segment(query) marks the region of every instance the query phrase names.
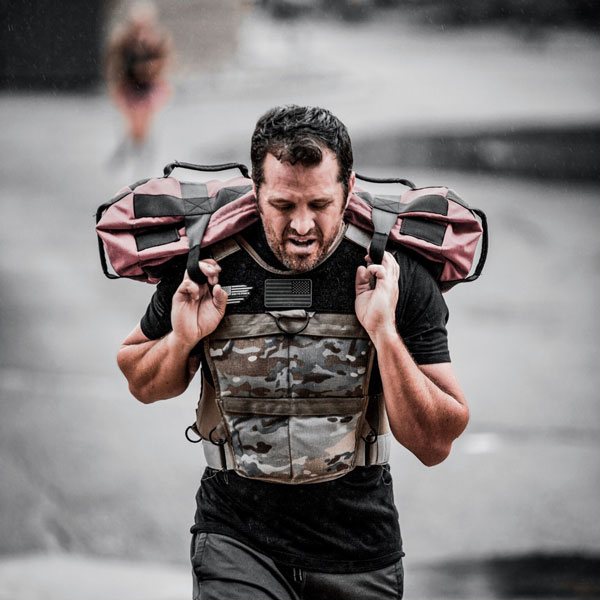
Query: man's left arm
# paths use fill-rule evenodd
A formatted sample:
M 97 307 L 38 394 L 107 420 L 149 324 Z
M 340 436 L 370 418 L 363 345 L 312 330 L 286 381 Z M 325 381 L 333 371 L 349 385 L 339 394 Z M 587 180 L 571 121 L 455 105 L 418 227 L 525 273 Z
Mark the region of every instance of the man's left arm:
M 369 335 L 376 349 L 391 430 L 395 438 L 429 467 L 441 462 L 448 456 L 452 443 L 466 427 L 469 415 L 466 400 L 450 362 L 418 366 L 414 361 L 396 329 L 395 312 L 398 296 L 399 265 L 387 251 L 381 265 L 359 266 L 356 276 L 356 293 L 355 310 L 359 320 Z M 371 281 L 377 281 L 373 290 Z

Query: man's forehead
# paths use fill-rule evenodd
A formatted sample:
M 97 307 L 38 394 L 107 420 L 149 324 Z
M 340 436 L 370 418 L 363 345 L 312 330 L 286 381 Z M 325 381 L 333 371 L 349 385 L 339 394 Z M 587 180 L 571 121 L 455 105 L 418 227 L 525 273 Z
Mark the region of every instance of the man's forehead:
M 270 153 L 266 154 L 263 165 L 263 180 L 266 185 L 280 183 L 284 181 L 291 183 L 297 180 L 304 185 L 310 182 L 325 184 L 326 183 L 336 183 L 338 178 L 339 168 L 339 163 L 334 153 L 328 149 L 323 152 L 323 157 L 321 161 L 313 165 L 306 166 L 301 163 L 297 163 L 293 164 L 287 161 L 281 161 L 274 155 Z

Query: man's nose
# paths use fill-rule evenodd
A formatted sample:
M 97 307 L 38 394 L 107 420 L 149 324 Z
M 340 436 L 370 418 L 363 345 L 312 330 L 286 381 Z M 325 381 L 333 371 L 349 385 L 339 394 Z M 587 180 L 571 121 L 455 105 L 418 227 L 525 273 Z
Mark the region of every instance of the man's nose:
M 314 227 L 314 220 L 313 215 L 311 211 L 306 209 L 300 209 L 295 211 L 292 220 L 290 224 L 291 228 L 299 235 L 305 235 L 309 233 Z

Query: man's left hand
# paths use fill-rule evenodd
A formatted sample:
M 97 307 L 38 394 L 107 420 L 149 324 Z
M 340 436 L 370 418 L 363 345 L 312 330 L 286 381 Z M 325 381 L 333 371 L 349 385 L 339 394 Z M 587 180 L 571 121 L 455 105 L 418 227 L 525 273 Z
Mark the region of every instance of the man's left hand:
M 379 333 L 395 333 L 395 315 L 398 293 L 399 264 L 389 252 L 385 252 L 382 263 L 378 265 L 373 264 L 369 256 L 365 257 L 368 266 L 358 266 L 355 281 L 355 312 L 360 322 L 371 337 Z

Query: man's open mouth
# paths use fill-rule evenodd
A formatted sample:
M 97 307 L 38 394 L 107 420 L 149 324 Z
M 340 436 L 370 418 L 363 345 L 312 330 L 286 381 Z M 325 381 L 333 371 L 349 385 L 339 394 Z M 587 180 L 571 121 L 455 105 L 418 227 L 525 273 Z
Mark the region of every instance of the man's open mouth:
M 287 239 L 288 243 L 289 243 L 293 246 L 299 248 L 307 249 L 311 247 L 315 242 L 316 244 L 316 239 L 312 238 L 311 239 L 301 240 L 290 238 Z

